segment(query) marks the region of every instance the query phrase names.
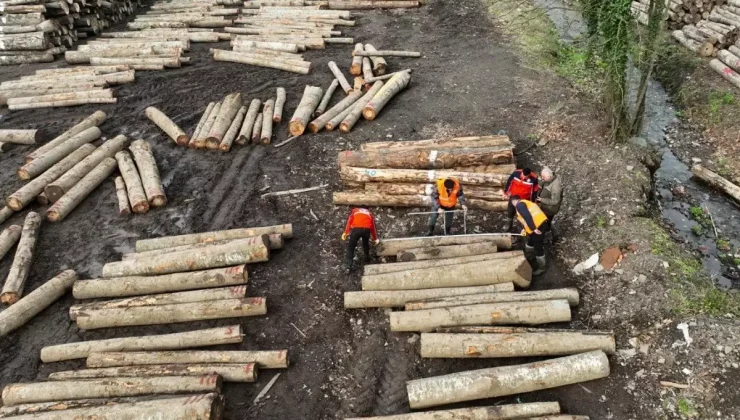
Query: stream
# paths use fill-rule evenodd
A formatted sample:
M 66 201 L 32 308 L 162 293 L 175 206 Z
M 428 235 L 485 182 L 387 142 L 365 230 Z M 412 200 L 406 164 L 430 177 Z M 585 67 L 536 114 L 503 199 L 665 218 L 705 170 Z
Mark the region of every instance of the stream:
M 679 122 L 669 97 L 662 85 L 655 80 L 651 80 L 647 89 L 644 124 L 640 137 L 631 139 L 633 143 L 655 150 L 662 157 L 660 165 L 654 174 L 654 195 L 663 219 L 682 240 L 701 252 L 704 268 L 717 285 L 725 288 L 740 287 L 740 276 L 736 262 L 740 255 L 727 255 L 728 251 L 740 249 L 740 214 L 735 203 L 723 195 L 712 191 L 703 184 L 694 180 L 689 167 L 678 159 L 671 149 L 669 140 L 666 136 L 666 131 Z M 535 5 L 544 10 L 557 29 L 562 41 L 571 42 L 585 31 L 585 24 L 579 12 L 562 0 L 533 0 Z M 630 103 L 634 104 L 640 76 L 639 72 L 631 63 L 627 71 Z M 692 209 L 695 214 L 698 208 L 704 209 L 703 214 L 692 216 Z

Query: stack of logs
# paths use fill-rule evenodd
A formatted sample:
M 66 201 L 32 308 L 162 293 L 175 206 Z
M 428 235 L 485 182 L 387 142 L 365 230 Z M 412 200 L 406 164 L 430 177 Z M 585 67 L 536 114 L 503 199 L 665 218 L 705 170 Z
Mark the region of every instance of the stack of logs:
M 54 69 L 37 70 L 34 75 L 24 76 L 17 80 L 3 81 L 0 85 L 0 104 L 7 105 L 10 110 L 18 110 L 39 108 L 60 107 L 94 103 L 109 103 L 114 104 L 118 101 L 113 96 L 113 91 L 109 87 L 121 84 L 135 82 L 135 70 L 123 65 L 102 65 L 98 66 L 79 68 L 70 67 Z
M 103 29 L 133 13 L 141 2 L 128 0 L 115 0 L 92 2 L 81 0 L 56 1 L 36 0 L 8 0 L 0 2 L 0 65 L 21 64 L 53 61 L 55 56 L 76 45 L 79 38 L 85 38 L 90 35 L 97 35 Z
M 136 140 L 130 145 L 130 153 L 124 149 L 114 154 L 121 175 L 115 178 L 116 194 L 119 206 L 119 214 L 126 215 L 132 213 L 147 213 L 151 207 L 162 207 L 167 204 L 167 200 L 150 143 L 143 140 Z
M 137 70 L 163 70 L 169 68 L 179 68 L 183 64 L 189 63 L 189 58 L 181 55 L 190 49 L 190 32 L 186 29 L 181 30 L 173 29 L 171 33 L 164 35 L 158 32 L 152 33 L 148 31 L 128 32 L 117 32 L 109 33 L 110 38 L 98 38 L 78 47 L 76 51 L 66 51 L 65 60 L 70 64 L 89 64 L 96 66 L 122 65 Z M 201 32 L 193 32 L 193 34 L 201 34 Z M 210 35 L 210 32 L 203 32 Z M 78 67 L 82 69 L 87 67 Z
M 148 12 L 136 16 L 135 20 L 127 25 L 129 29 L 138 30 L 161 30 L 164 34 L 168 33 L 167 29 L 202 28 L 223 28 L 229 26 L 240 12 L 240 8 L 226 6 L 214 0 L 195 2 L 184 0 L 164 2 L 152 5 Z
M 707 20 L 714 9 L 727 3 L 727 0 L 663 0 L 667 9 L 665 13 L 669 29 L 681 29 L 683 26 L 696 24 L 703 20 Z M 632 2 L 631 8 L 634 15 L 638 22 L 644 25 L 648 25 L 649 15 L 649 8 L 651 0 L 636 0 Z
M 421 358 L 493 358 L 566 356 L 541 362 L 456 373 L 406 382 L 411 409 L 517 394 L 603 378 L 609 375 L 608 354 L 615 354 L 615 341 L 612 332 L 603 332 L 507 327 L 501 325 L 536 325 L 571 321 L 571 307 L 579 304 L 579 292 L 572 288 L 525 292 L 514 291 L 515 287 L 528 289 L 531 279 L 531 269 L 521 251 L 496 252 L 511 249 L 511 237 L 491 234 L 412 238 L 381 240 L 377 254 L 384 257 L 395 257 L 399 262 L 365 266 L 362 281 L 362 291 L 344 293 L 344 308 L 386 308 L 403 307 L 406 311 L 390 312 L 390 331 L 407 332 L 421 332 Z M 490 381 L 496 383 L 495 387 L 481 385 Z
M 507 136 L 484 136 L 412 141 L 375 142 L 363 144 L 361 150 L 340 152 L 338 158 L 341 179 L 349 190 L 333 193 L 334 204 L 343 205 L 387 206 L 398 207 L 431 207 L 431 195 L 436 187 L 435 182 L 439 179 L 451 177 L 456 178 L 462 185 L 469 207 L 493 211 L 504 211 L 507 206 L 503 192 L 503 187 L 509 175 L 515 169 L 513 152 L 514 146 Z

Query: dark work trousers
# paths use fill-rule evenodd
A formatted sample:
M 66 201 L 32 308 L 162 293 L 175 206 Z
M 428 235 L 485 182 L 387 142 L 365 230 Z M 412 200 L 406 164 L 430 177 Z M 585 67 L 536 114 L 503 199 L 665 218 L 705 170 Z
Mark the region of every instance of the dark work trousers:
M 534 247 L 535 251 L 535 256 L 539 257 L 545 255 L 544 248 L 544 237 L 545 231 L 540 228 L 541 234 L 532 233 L 527 236 L 528 240 L 527 241 L 527 246 Z
M 507 212 L 507 216 L 509 219 L 513 219 L 514 218 L 516 214 L 516 210 L 511 201 L 511 200 L 508 201 Z
M 450 230 L 452 226 L 454 213 L 453 212 L 454 208 L 447 208 L 441 207 L 444 211 L 445 234 L 449 234 Z M 429 230 L 433 231 L 438 219 L 438 212 L 433 212 L 430 216 L 428 224 Z
M 362 238 L 362 244 L 366 260 L 366 262 L 369 258 L 369 249 L 370 251 L 369 243 L 371 235 L 371 230 L 368 228 L 352 228 L 350 231 L 350 235 L 347 250 L 347 264 L 351 267 L 354 259 L 355 251 L 358 243 Z

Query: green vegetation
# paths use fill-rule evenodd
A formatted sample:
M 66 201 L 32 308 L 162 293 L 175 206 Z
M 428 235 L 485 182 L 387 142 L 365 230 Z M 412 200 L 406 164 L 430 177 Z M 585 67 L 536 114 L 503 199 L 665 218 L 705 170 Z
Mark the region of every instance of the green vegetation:
M 703 227 L 699 224 L 692 226 L 691 230 L 693 234 L 697 236 L 701 236 L 703 233 Z
M 719 124 L 722 120 L 721 107 L 728 105 L 735 105 L 735 99 L 733 93 L 729 91 L 722 92 L 716 91 L 711 91 L 708 95 L 708 113 L 710 121 L 714 124 Z
M 696 416 L 698 414 L 691 401 L 687 399 L 682 398 L 677 401 L 676 406 L 679 414 L 683 416 L 690 417 Z
M 726 238 L 722 237 L 718 237 L 716 243 L 717 248 L 721 251 L 726 252 L 730 251 L 731 245 L 730 246 L 730 241 Z
M 692 218 L 693 219 L 697 221 L 703 221 L 707 216 L 703 209 L 701 207 L 697 206 L 693 206 L 688 209 Z
M 601 229 L 606 227 L 608 222 L 606 216 L 600 215 L 599 214 L 596 218 L 595 225 L 596 227 Z
M 722 176 L 725 177 L 729 177 L 732 175 L 731 168 L 730 170 L 728 159 L 724 158 L 719 158 L 716 165 L 717 165 L 717 173 Z

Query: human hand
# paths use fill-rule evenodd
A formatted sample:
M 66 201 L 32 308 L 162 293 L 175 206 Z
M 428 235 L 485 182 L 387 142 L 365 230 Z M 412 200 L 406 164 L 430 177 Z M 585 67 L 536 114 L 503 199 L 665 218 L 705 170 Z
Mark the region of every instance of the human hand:
M 347 238 L 347 234 L 345 233 L 343 233 L 341 237 L 342 241 L 345 241 Z
M 538 235 L 542 234 L 542 233 L 539 229 L 535 229 L 534 232 L 534 233 Z

